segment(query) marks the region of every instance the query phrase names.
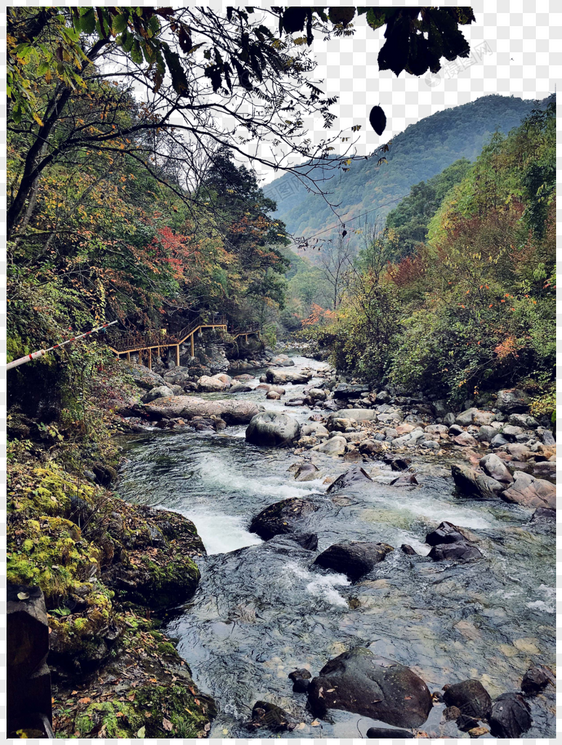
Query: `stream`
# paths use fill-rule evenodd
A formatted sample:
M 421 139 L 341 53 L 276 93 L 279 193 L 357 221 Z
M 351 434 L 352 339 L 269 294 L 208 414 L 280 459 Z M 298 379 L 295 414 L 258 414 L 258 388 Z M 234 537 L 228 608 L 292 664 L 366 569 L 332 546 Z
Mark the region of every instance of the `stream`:
M 368 727 L 387 725 L 345 711 L 332 711 L 332 722 L 314 719 L 306 709 L 306 695 L 293 693 L 288 674 L 296 668 L 308 668 L 314 677 L 329 659 L 359 644 L 412 668 L 433 691 L 468 678 L 479 678 L 492 697 L 520 688 L 521 678 L 531 664 L 554 665 L 555 635 L 555 529 L 530 524 L 530 511 L 504 502 L 458 499 L 448 467 L 420 469 L 419 487 L 400 489 L 389 485 L 391 472 L 375 460 L 362 465 L 376 480 L 327 495 L 324 479 L 347 471 L 352 464 L 317 453 L 313 456 L 322 478 L 299 484 L 287 469 L 301 458 L 288 449 L 259 448 L 245 443 L 245 425 L 211 433 L 153 430 L 128 438 L 118 491 L 125 500 L 179 512 L 194 522 L 209 554 L 198 561 L 202 578 L 195 597 L 170 621 L 166 632 L 178 642 L 178 651 L 188 661 L 196 684 L 215 698 L 219 711 L 210 733 L 211 738 L 267 737 L 267 730 L 250 731 L 244 726 L 257 699 L 279 704 L 298 721 L 297 727 L 282 737 L 329 738 L 364 738 Z M 314 496 L 322 499 L 322 508 L 303 520 L 302 531 L 318 534 L 318 553 L 341 540 L 386 542 L 396 548 L 364 579 L 352 584 L 345 576 L 311 566 L 317 552 L 306 551 L 297 544 L 266 542 L 247 530 L 251 518 L 267 506 L 284 498 Z M 426 559 L 425 535 L 444 519 L 475 532 L 484 558 L 472 563 L 455 565 Z M 554 693 L 552 689 L 530 701 L 533 724 L 525 738 L 555 737 Z M 452 722 L 442 723 L 443 705 L 436 705 L 421 729 L 432 737 L 468 737 Z M 259 402 L 268 410 L 283 411 L 305 423 L 311 413 L 309 407 L 285 407 L 284 401 L 267 401 L 263 390 L 230 395 Z M 295 366 L 320 369 L 324 363 L 294 356 Z M 305 386 L 288 385 L 286 399 L 321 380 L 313 380 Z M 399 549 L 409 543 L 421 556 L 408 556 Z M 228 394 L 206 394 L 207 398 L 228 398 Z

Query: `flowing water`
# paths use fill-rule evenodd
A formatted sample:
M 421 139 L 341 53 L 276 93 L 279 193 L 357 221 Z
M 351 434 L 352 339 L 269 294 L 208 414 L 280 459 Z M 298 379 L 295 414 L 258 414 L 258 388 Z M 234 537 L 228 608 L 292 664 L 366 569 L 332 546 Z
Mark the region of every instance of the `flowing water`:
M 209 554 L 200 560 L 201 580 L 197 593 L 168 626 L 168 633 L 178 640 L 178 649 L 190 665 L 197 685 L 214 697 L 220 709 L 209 736 L 217 738 L 267 736 L 267 731 L 250 732 L 243 724 L 251 719 L 251 709 L 256 700 L 266 700 L 284 707 L 300 724 L 283 737 L 363 738 L 368 727 L 382 723 L 342 711 L 333 711 L 333 721 L 314 720 L 306 709 L 306 695 L 293 693 L 288 673 L 305 666 L 314 676 L 329 659 L 359 644 L 411 667 L 433 691 L 467 678 L 479 678 L 492 696 L 519 688 L 522 676 L 532 663 L 553 665 L 555 645 L 555 531 L 529 524 L 531 512 L 510 504 L 459 499 L 444 469 L 421 469 L 420 485 L 410 490 L 388 486 L 389 474 L 379 462 L 363 466 L 378 480 L 328 495 L 322 479 L 338 475 L 351 467 L 340 459 L 314 454 L 322 476 L 317 481 L 297 483 L 287 468 L 300 459 L 289 449 L 261 449 L 245 443 L 243 426 L 218 433 L 152 432 L 129 439 L 119 492 L 126 500 L 177 511 L 193 520 Z M 364 579 L 351 584 L 345 576 L 311 567 L 316 554 L 283 539 L 264 542 L 247 530 L 252 517 L 268 505 L 290 497 L 314 498 L 321 508 L 303 521 L 302 531 L 318 534 L 318 552 L 341 540 L 366 540 L 387 543 L 397 548 Z M 427 559 L 426 533 L 444 519 L 475 532 L 484 559 L 460 566 Z M 530 699 L 534 724 L 524 737 L 555 737 L 554 693 Z M 285 408 L 283 401 L 267 401 L 263 390 L 232 395 L 259 401 L 267 409 L 284 411 L 304 422 L 310 414 L 309 408 Z M 422 729 L 434 737 L 461 736 L 453 723 L 441 723 L 442 706 L 436 706 Z M 405 556 L 399 546 L 409 543 L 421 556 Z M 296 356 L 296 367 L 321 365 Z M 304 386 L 287 386 L 288 398 L 301 392 Z M 223 398 L 226 394 L 209 394 L 208 398 Z

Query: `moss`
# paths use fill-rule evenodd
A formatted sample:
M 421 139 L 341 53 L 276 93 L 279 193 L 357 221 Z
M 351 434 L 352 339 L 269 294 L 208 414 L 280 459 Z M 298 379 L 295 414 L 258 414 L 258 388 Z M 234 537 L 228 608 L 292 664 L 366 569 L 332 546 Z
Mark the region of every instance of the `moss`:
M 138 689 L 135 703 L 152 714 L 145 722 L 146 732 L 146 737 L 193 738 L 201 737 L 205 732 L 204 728 L 209 720 L 215 713 L 214 705 L 202 695 L 197 700 L 200 704 L 195 703 L 195 698 L 185 686 L 175 684 L 166 686 L 151 685 Z M 171 729 L 167 729 L 162 725 L 165 718 L 171 725 Z
M 130 738 L 135 736 L 143 724 L 142 715 L 129 703 L 117 701 L 106 701 L 91 703 L 84 713 L 77 717 L 75 722 L 76 730 L 82 738 L 91 734 L 96 737 L 119 738 Z
M 174 653 L 175 649 L 174 645 L 170 642 L 163 642 L 159 643 L 157 648 L 159 653 L 164 654 L 169 654 Z

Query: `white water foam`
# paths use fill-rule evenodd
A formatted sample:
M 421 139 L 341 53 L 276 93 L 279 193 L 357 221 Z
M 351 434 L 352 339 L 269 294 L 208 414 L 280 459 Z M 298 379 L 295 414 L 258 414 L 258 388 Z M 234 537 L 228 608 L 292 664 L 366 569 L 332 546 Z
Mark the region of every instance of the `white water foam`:
M 199 467 L 199 474 L 209 488 L 230 492 L 241 491 L 248 495 L 256 495 L 260 496 L 265 494 L 273 498 L 281 499 L 306 496 L 318 492 L 318 488 L 312 486 L 308 483 L 285 483 L 286 475 L 263 477 L 252 477 L 250 467 L 244 471 L 224 462 L 221 458 L 207 455 Z
M 185 514 L 195 525 L 198 533 L 202 540 L 208 555 L 226 553 L 244 547 L 260 544 L 264 542 L 254 533 L 248 532 L 241 517 L 218 513 L 199 512 Z
M 284 569 L 286 578 L 291 582 L 294 577 L 304 580 L 309 580 L 306 585 L 306 590 L 314 597 L 321 599 L 334 606 L 344 607 L 348 607 L 347 601 L 341 596 L 335 587 L 348 586 L 351 584 L 345 575 L 341 574 L 326 575 L 320 575 L 313 573 L 294 562 L 288 562 Z

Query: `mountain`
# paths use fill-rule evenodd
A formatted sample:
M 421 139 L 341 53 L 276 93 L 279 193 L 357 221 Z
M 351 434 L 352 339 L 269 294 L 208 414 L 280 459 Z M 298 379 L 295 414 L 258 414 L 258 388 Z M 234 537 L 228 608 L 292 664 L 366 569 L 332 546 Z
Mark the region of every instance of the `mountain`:
M 392 140 L 387 153 L 380 148 L 370 156 L 353 161 L 346 172 L 341 169 L 330 171 L 318 169 L 318 174 L 328 178 L 324 185 L 324 191 L 329 192 L 328 199 L 337 209 L 353 241 L 359 245 L 359 238 L 353 231 L 359 230 L 366 220 L 383 225 L 385 217 L 409 192 L 413 185 L 431 178 L 462 157 L 473 161 L 493 132 L 497 130 L 505 133 L 517 126 L 534 109 L 547 107 L 548 98 L 540 102 L 513 97 L 491 95 L 480 98 L 473 102 L 439 112 L 410 125 Z M 264 194 L 278 203 L 274 217 L 283 220 L 292 236 L 309 238 L 321 233 L 317 238 L 320 242 L 333 237 L 338 230 L 337 219 L 327 203 L 321 196 L 310 194 L 294 174 L 287 173 L 264 187 Z M 382 156 L 387 162 L 378 163 Z

